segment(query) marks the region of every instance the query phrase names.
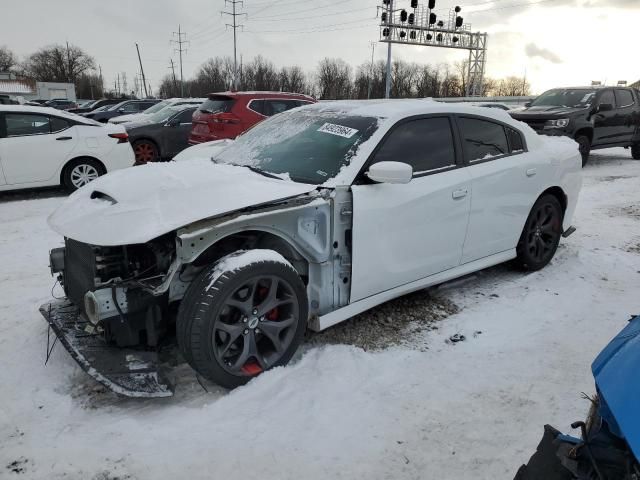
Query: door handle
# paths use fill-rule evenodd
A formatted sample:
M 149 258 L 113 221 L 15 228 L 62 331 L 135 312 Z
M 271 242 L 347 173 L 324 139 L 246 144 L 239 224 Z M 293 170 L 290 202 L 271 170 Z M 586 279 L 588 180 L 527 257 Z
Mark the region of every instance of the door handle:
M 72 140 L 72 137 L 68 136 L 65 136 L 61 137 L 57 137 L 56 140 L 59 141 L 63 141 Z
M 529 177 L 535 176 L 537 172 L 535 168 L 531 168 L 533 169 L 529 169 L 526 171 L 526 175 Z
M 452 192 L 452 198 L 455 199 L 460 199 L 466 197 L 468 193 L 468 190 L 464 189 L 460 189 Z

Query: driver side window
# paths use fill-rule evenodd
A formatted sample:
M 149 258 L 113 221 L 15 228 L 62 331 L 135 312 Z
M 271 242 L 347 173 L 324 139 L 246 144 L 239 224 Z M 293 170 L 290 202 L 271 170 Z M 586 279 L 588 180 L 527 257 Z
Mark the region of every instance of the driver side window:
M 614 94 L 612 90 L 607 90 L 602 93 L 598 102 L 598 105 L 608 104 L 612 105 L 613 108 L 615 108 L 615 99 Z
M 453 136 L 449 117 L 434 117 L 403 122 L 395 127 L 385 140 L 383 144 L 374 157 L 374 163 L 385 161 L 393 161 L 407 163 L 413 167 L 414 176 L 432 171 L 455 166 L 456 159 Z

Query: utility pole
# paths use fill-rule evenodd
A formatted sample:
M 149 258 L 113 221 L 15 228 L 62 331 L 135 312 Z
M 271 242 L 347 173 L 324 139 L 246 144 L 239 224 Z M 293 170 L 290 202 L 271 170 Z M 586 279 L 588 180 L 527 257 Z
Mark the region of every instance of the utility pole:
M 68 41 L 66 41 L 67 61 L 67 79 L 70 84 L 72 80 L 71 61 L 69 45 Z
M 120 87 L 120 75 L 118 72 L 117 77 L 117 94 L 119 97 L 121 92 Z
M 385 98 L 390 99 L 391 83 L 391 61 L 392 45 L 390 41 L 388 44 L 387 56 L 386 73 Z M 387 17 L 390 24 L 394 24 L 393 13 L 393 5 L 394 1 L 390 0 L 389 4 L 389 8 L 387 13 Z
M 129 94 L 128 89 L 128 84 L 127 79 L 126 72 L 122 72 L 123 90 L 126 96 L 127 95 Z
M 182 45 L 189 42 L 182 38 L 186 38 L 186 33 L 181 31 L 181 26 L 179 25 L 178 33 L 174 32 L 172 34 L 177 35 L 177 40 L 172 40 L 172 43 L 178 44 L 178 48 L 175 52 L 179 52 L 180 72 L 181 85 L 180 87 L 181 97 L 184 97 L 184 91 L 183 68 L 183 61 L 182 56 L 186 49 L 183 49 Z
M 177 82 L 175 72 L 174 64 L 173 59 L 170 59 L 170 67 L 169 67 L 172 71 L 173 81 L 174 87 L 174 91 L 177 91 Z
M 100 87 L 101 95 L 104 96 L 104 82 L 102 74 L 102 69 L 100 64 L 99 67 L 99 73 Z
M 139 48 L 138 44 L 136 42 L 136 47 L 140 66 L 142 78 L 142 82 L 144 86 L 145 93 L 145 97 L 148 97 L 146 83 L 146 81 L 142 64 L 141 59 Z
M 369 76 L 368 87 L 368 94 L 367 99 L 371 99 L 372 82 L 374 67 L 374 58 L 376 42 L 371 41 L 370 44 L 372 49 L 371 64 Z
M 237 49 L 237 29 L 245 26 L 237 24 L 237 16 L 248 15 L 245 13 L 237 13 L 236 5 L 240 4 L 244 5 L 242 0 L 225 0 L 225 4 L 232 4 L 232 12 L 222 11 L 221 14 L 224 15 L 228 15 L 232 17 L 232 24 L 226 24 L 226 26 L 233 29 L 234 58 L 233 86 L 235 90 L 238 90 L 238 80 Z

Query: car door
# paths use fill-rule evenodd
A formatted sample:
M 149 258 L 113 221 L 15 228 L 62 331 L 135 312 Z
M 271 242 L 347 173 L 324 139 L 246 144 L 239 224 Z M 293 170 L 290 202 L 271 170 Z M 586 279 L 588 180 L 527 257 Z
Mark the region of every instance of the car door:
M 6 135 L 0 147 L 0 155 L 7 184 L 14 184 L 44 182 L 52 179 L 57 173 L 62 165 L 69 157 L 74 148 L 77 141 L 74 134 L 75 128 L 69 121 L 56 117 L 39 114 L 6 112 L 4 116 Z
M 515 128 L 483 117 L 473 116 L 458 116 L 456 120 L 460 133 L 467 171 L 471 178 L 471 204 L 469 225 L 463 250 L 462 264 L 510 250 L 515 248 L 529 212 L 549 174 L 549 161 L 535 153 L 527 151 L 523 135 Z
M 458 266 L 460 262 L 470 212 L 470 177 L 466 169 L 460 167 L 461 160 L 453 132 L 451 118 L 446 115 L 407 119 L 395 125 L 382 141 L 369 162 L 393 161 L 404 162 L 414 167 L 413 179 L 407 184 L 363 183 L 353 185 L 353 231 L 352 235 L 353 253 L 351 301 L 356 301 Z
M 618 134 L 618 129 L 616 125 L 617 121 L 616 103 L 614 93 L 612 89 L 607 89 L 602 91 L 597 101 L 596 112 L 593 116 L 594 126 L 594 133 L 592 145 L 603 145 L 617 142 L 615 141 Z M 604 110 L 602 105 L 610 105 L 612 110 Z
M 189 146 L 188 140 L 192 125 L 192 118 L 195 108 L 188 108 L 174 115 L 165 125 L 162 132 L 163 148 L 162 157 L 171 158 Z
M 636 110 L 637 108 L 634 96 L 631 90 L 620 88 L 621 89 L 615 89 L 616 111 L 615 119 L 617 134 L 616 142 L 621 142 L 630 143 L 634 136 L 637 126 Z

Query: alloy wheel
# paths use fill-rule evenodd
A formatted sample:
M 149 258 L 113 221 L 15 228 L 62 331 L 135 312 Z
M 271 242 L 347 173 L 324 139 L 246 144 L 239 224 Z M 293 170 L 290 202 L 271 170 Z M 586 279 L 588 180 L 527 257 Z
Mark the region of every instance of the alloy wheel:
M 269 368 L 278 362 L 290 346 L 294 338 L 299 318 L 299 305 L 292 286 L 282 278 L 274 276 L 259 276 L 251 279 L 238 288 L 225 299 L 213 326 L 212 339 L 213 352 L 220 365 L 228 372 L 234 375 L 253 376 Z
M 156 150 L 154 146 L 149 143 L 143 142 L 135 145 L 134 149 L 135 159 L 137 164 L 145 164 L 154 161 L 156 157 Z
M 537 262 L 542 262 L 548 257 L 554 253 L 561 234 L 560 222 L 560 218 L 556 208 L 552 204 L 544 203 L 536 209 L 530 219 L 527 231 L 526 242 L 526 246 L 532 258 Z
M 88 164 L 79 164 L 74 167 L 71 172 L 70 177 L 72 183 L 75 188 L 80 188 L 99 177 L 99 173 L 97 169 L 93 166 Z

